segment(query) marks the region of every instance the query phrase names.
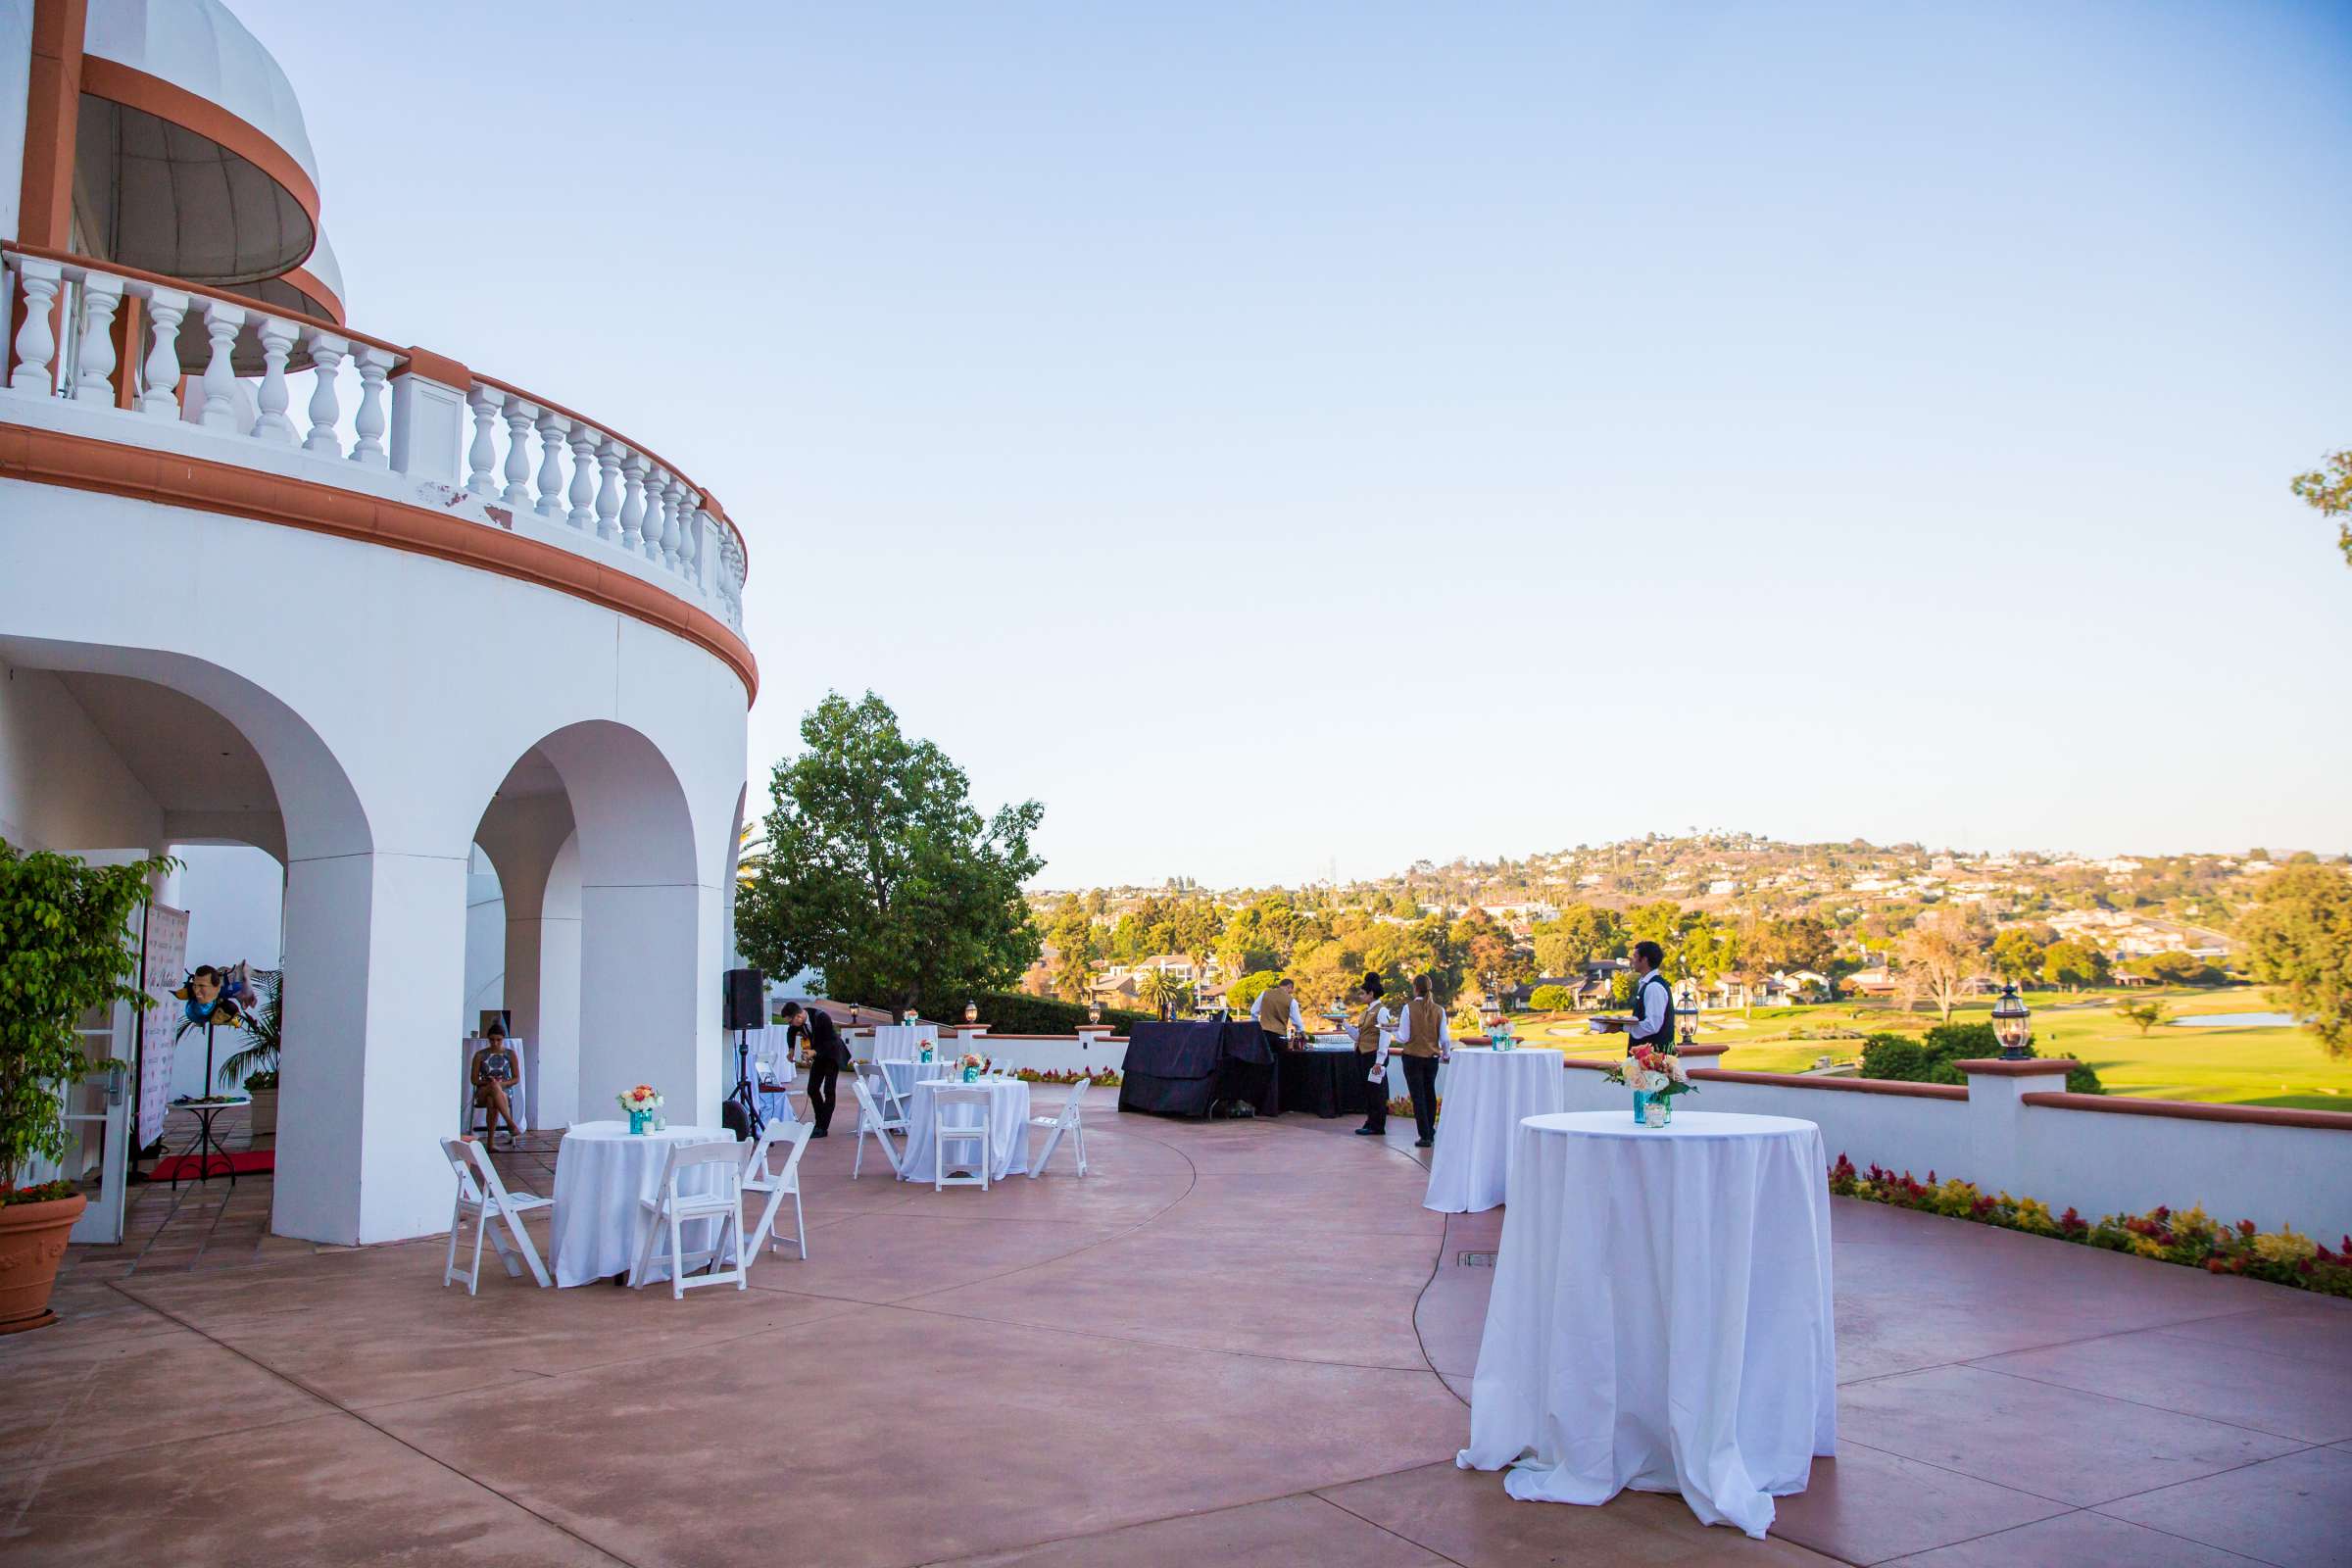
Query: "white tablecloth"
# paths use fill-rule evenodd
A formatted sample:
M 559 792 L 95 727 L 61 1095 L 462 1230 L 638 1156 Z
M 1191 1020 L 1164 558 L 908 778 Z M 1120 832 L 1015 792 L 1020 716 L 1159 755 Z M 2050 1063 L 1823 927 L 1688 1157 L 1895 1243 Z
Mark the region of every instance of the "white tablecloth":
M 1824 1143 L 1815 1124 L 1788 1118 L 1678 1110 L 1669 1129 L 1635 1127 L 1628 1109 L 1540 1116 L 1523 1124 L 1516 1142 L 1499 1258 L 1474 1379 L 1470 1446 L 1456 1457 L 1462 1468 L 1510 1469 L 1505 1488 L 1514 1498 L 1599 1504 L 1621 1490 L 1679 1491 L 1703 1523 L 1728 1523 L 1761 1539 L 1775 1516 L 1772 1497 L 1804 1490 L 1813 1456 L 1835 1453 L 1836 1406 L 1831 1240 Z
M 1506 1200 L 1508 1169 L 1520 1122 L 1529 1116 L 1561 1112 L 1565 1104 L 1563 1052 L 1545 1049 L 1456 1048 L 1446 1069 L 1442 1108 L 1424 1205 L 1443 1212 L 1476 1212 L 1491 1208 Z
M 672 1126 L 664 1131 L 632 1136 L 625 1120 L 573 1123 L 558 1146 L 551 1245 L 556 1283 L 561 1287 L 585 1285 L 630 1269 L 648 1222 L 639 1200 L 658 1197 L 669 1146 L 677 1144 L 735 1140 L 725 1128 Z M 681 1189 L 688 1192 L 712 1191 L 719 1178 L 718 1167 L 705 1165 L 682 1174 Z
M 1028 1119 L 1030 1115 L 1030 1087 L 1017 1079 L 983 1079 L 976 1086 L 990 1090 L 989 1146 L 993 1158 L 992 1181 L 1027 1171 Z M 936 1127 L 934 1094 L 940 1087 L 962 1087 L 959 1080 L 927 1079 L 916 1082 L 909 1098 L 907 1137 L 902 1166 L 902 1179 L 928 1183 L 934 1179 L 933 1154 Z M 967 1142 L 948 1145 L 949 1170 L 954 1171 L 958 1160 L 969 1161 L 973 1147 Z M 958 1108 L 956 1125 L 972 1126 L 970 1108 Z
M 914 1060 L 922 1044 L 937 1045 L 939 1027 L 935 1024 L 884 1025 L 874 1027 L 874 1058 L 878 1061 Z

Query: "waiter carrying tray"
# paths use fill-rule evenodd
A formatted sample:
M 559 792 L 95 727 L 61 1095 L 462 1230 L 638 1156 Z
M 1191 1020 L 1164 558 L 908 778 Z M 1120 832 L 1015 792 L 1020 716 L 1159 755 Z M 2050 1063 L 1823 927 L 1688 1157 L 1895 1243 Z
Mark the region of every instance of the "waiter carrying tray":
M 1635 1010 L 1631 1016 L 1599 1016 L 1591 1021 L 1593 1032 L 1620 1032 L 1626 1035 L 1628 1055 L 1638 1045 L 1670 1052 L 1674 1046 L 1674 1018 L 1671 987 L 1660 971 L 1664 951 L 1656 941 L 1644 940 L 1634 944 L 1631 955 L 1636 976 Z

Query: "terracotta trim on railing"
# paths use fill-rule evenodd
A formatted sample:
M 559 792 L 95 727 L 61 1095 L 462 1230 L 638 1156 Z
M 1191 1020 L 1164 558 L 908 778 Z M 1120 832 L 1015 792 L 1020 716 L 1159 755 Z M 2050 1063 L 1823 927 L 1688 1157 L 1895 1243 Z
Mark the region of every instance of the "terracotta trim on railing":
M 681 478 L 702 497 L 701 505 L 734 534 L 745 558 L 745 579 L 748 583 L 750 552 L 742 530 L 720 505 L 679 466 L 609 425 L 505 380 L 474 371 L 458 362 L 412 345 L 404 345 L 357 331 L 340 321 L 331 321 L 268 304 L 232 288 L 205 285 L 77 253 L 12 241 L 0 242 L 0 252 L 23 254 L 69 266 L 79 267 L 254 310 L 316 320 L 351 342 L 374 347 L 397 355 L 404 364 L 394 374 L 415 372 L 441 379 L 422 368 L 407 364 L 414 356 L 428 359 L 442 367 L 444 375 L 462 371 L 465 377 L 455 389 L 462 393 L 467 389 L 466 380 L 477 382 L 522 400 L 546 412 L 606 431 L 637 453 Z
M 1957 1059 L 1953 1064 L 1966 1074 L 1995 1077 L 2046 1076 L 2052 1073 L 2063 1074 L 2082 1064 L 2073 1058 L 2032 1058 L 2014 1059 L 1992 1058 Z
M 1690 1077 L 1702 1080 L 1965 1102 L 1969 1097 L 1966 1087 L 1914 1082 L 1748 1071 L 1712 1068 L 1690 1069 Z
M 2249 1125 L 2299 1127 L 2352 1133 L 2352 1113 L 2267 1106 L 2203 1103 L 2056 1092 L 2029 1092 L 2018 1097 L 2023 1104 L 2046 1108 L 2150 1116 Z
M 313 481 L 182 455 L 0 421 L 0 476 L 222 514 L 403 550 L 538 584 L 630 616 L 702 647 L 737 672 L 752 702 L 758 695 L 758 664 L 748 645 L 718 618 L 658 585 L 552 544 L 428 509 Z
M 310 217 L 315 250 L 321 203 L 315 182 L 294 157 L 261 129 L 218 104 L 167 80 L 115 60 L 84 51 L 81 62 L 80 88 L 83 93 L 142 111 L 203 136 L 253 164 L 286 189 Z M 311 255 L 308 250 L 292 264 L 300 267 Z
M 347 311 L 339 295 L 305 267 L 297 266 L 273 280 L 286 283 L 305 297 L 321 306 L 325 319 L 330 321 L 340 330 L 346 326 Z
M 68 266 L 78 267 L 192 295 L 217 299 L 249 310 L 314 321 L 351 342 L 377 348 L 405 358 L 410 351 L 409 347 L 352 329 L 345 324 L 264 302 L 233 287 L 207 285 L 74 252 L 10 240 L 0 243 L 0 252 L 30 256 Z
M 478 372 L 472 372 L 473 380 L 528 403 L 542 411 L 601 429 L 629 447 L 632 452 L 647 459 L 682 480 L 701 497 L 700 506 L 732 531 L 744 553 L 746 563 L 745 577 L 748 582 L 750 553 L 741 531 L 710 493 L 679 466 L 632 438 L 605 423 L 539 395 L 516 384 Z

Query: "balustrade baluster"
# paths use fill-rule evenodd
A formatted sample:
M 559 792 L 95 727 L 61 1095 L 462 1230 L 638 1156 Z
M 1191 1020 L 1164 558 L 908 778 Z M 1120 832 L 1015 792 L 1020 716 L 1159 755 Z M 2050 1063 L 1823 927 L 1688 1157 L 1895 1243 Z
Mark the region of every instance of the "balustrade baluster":
M 474 431 L 468 454 L 469 475 L 467 485 L 468 492 L 487 501 L 499 495 L 494 433 L 502 401 L 499 394 L 489 387 L 476 383 L 467 390 L 467 402 L 474 419 Z
M 669 504 L 667 493 L 670 477 L 665 470 L 650 463 L 646 487 L 646 513 L 641 524 L 641 547 L 647 559 L 658 564 L 661 558 L 660 544 Z
M 345 338 L 318 328 L 305 328 L 303 341 L 313 367 L 314 384 L 307 411 L 311 425 L 302 443 L 305 451 L 332 458 L 341 457 L 339 383 L 339 371 L 350 346 Z
M 673 476 L 670 488 L 671 507 L 665 514 L 661 563 L 672 571 L 678 570 L 681 543 L 686 523 L 699 500 L 682 479 Z
M 528 436 L 539 413 L 535 405 L 510 395 L 506 401 L 504 412 L 509 437 L 504 471 L 507 482 L 501 499 L 507 506 L 518 512 L 529 508 L 531 467 L 527 445 Z
M 112 338 L 113 319 L 122 298 L 122 279 L 91 274 L 82 281 L 83 323 L 74 395 L 76 401 L 106 407 L 114 406 L 115 395 L 111 380 L 118 361 Z
M 600 434 L 584 421 L 574 421 L 569 440 L 572 457 L 571 478 L 568 492 L 570 507 L 565 519 L 573 528 L 585 532 L 595 525 L 596 517 L 593 505 L 595 494 L 595 454 Z
M 538 497 L 535 506 L 536 514 L 545 517 L 558 517 L 564 510 L 564 477 L 561 461 L 565 435 L 569 428 L 569 420 L 551 412 L 541 412 L 536 427 L 541 443 L 541 462 L 537 478 Z
M 607 435 L 597 450 L 596 457 L 600 474 L 600 482 L 594 500 L 597 537 L 602 541 L 613 541 L 621 535 L 616 520 L 622 506 L 618 476 L 623 449 L 615 438 Z
M 264 350 L 265 371 L 257 397 L 258 416 L 251 435 L 291 445 L 297 441 L 297 433 L 286 413 L 291 400 L 286 380 L 286 366 L 299 331 L 292 321 L 266 316 L 260 321 L 259 334 Z
M 188 294 L 159 287 L 147 295 L 146 306 L 151 324 L 150 347 L 143 366 L 144 386 L 139 402 L 140 413 L 152 418 L 176 422 L 182 416 L 177 392 L 182 373 L 176 346 L 180 327 L 190 302 Z
M 387 377 L 396 361 L 392 352 L 364 345 L 355 351 L 352 358 L 362 379 L 362 391 L 354 424 L 358 439 L 349 460 L 368 466 L 389 467 L 389 459 L 383 440 L 387 425 L 384 401 Z
M 646 512 L 645 478 L 648 465 L 643 455 L 631 452 L 624 461 L 625 493 L 618 515 L 621 548 L 634 555 L 642 549 L 642 525 Z
M 53 391 L 55 380 L 51 364 L 59 346 L 51 324 L 51 313 L 62 284 L 62 270 L 55 264 L 19 255 L 15 260 L 24 298 L 24 318 L 16 337 L 15 350 L 18 362 L 9 379 L 11 389 L 46 396 Z
M 697 586 L 707 588 L 710 578 L 704 568 L 711 531 L 715 525 L 710 514 L 698 504 L 690 515 L 690 525 L 681 540 L 679 572 Z
M 237 382 L 231 358 L 235 338 L 246 318 L 244 309 L 207 298 L 203 303 L 205 324 L 210 346 L 208 362 L 202 379 L 204 398 L 200 419 L 203 427 L 231 433 L 237 426 L 235 393 Z

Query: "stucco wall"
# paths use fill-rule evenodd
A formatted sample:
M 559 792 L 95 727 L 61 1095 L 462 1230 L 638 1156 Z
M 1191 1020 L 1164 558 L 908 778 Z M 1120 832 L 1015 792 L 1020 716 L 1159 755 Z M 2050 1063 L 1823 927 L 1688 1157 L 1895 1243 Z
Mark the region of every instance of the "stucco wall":
M 162 847 L 163 811 L 95 728 L 57 676 L 45 670 L 14 667 L 0 661 L 0 836 L 21 847 L 74 852 L 107 849 L 158 850 Z M 0 610 L 0 630 L 13 613 Z

